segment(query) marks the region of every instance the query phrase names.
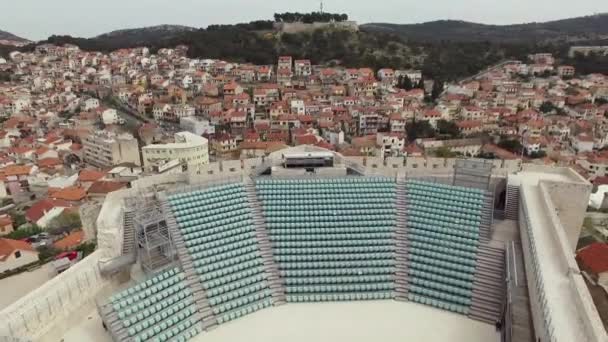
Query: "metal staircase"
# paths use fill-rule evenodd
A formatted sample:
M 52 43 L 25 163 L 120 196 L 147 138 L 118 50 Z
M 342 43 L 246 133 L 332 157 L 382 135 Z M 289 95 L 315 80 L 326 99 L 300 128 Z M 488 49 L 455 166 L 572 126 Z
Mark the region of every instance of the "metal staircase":
M 286 303 L 286 291 L 283 278 L 281 278 L 278 265 L 274 259 L 271 243 L 268 234 L 262 206 L 257 196 L 255 184 L 250 177 L 246 178 L 244 187 L 246 191 L 247 197 L 252 214 L 258 244 L 262 258 L 264 267 L 272 294 L 273 305 L 281 305 Z
M 518 220 L 519 210 L 519 198 L 520 196 L 519 191 L 519 187 L 511 185 L 507 185 L 506 191 L 505 206 L 505 218 L 512 220 Z
M 407 202 L 404 177 L 397 177 L 396 194 L 396 215 L 395 238 L 396 265 L 394 299 L 403 301 L 407 300 L 408 288 L 408 235 L 406 223 L 406 208 Z
M 136 233 L 134 222 L 136 211 L 134 207 L 125 206 L 125 211 L 123 215 L 123 238 L 122 255 L 134 254 L 136 251 L 135 245 Z
M 484 202 L 483 206 L 481 210 L 480 235 L 480 241 L 483 243 L 490 241 L 492 236 L 492 229 L 494 209 L 494 198 L 493 193 L 488 191 L 484 197 Z
M 171 211 L 167 199 L 161 200 L 161 208 L 166 218 L 167 225 L 175 246 L 181 264 L 186 276 L 185 283 L 192 291 L 196 305 L 202 317 L 202 329 L 207 330 L 216 327 L 218 323 L 216 318 L 212 311 L 211 307 L 208 301 L 205 289 L 203 287 L 199 276 L 194 268 L 194 264 L 191 256 L 187 249 L 182 235 L 177 226 L 177 223 Z
M 473 319 L 488 323 L 493 324 L 501 320 L 505 298 L 505 276 L 504 272 L 505 266 L 505 259 L 504 250 L 483 244 L 479 246 L 477 257 L 477 263 L 474 276 L 472 300 L 470 311 L 468 316 Z

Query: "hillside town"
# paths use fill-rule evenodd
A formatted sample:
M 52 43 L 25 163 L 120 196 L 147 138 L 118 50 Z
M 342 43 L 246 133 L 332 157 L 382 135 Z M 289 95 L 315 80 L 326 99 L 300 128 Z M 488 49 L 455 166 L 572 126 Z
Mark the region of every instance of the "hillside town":
M 339 152 L 344 156 L 405 157 L 476 157 L 492 159 L 523 159 L 535 163 L 570 166 L 598 185 L 608 184 L 608 77 L 600 74 L 581 75 L 571 66 L 561 65 L 549 54 L 535 54 L 522 61 L 506 61 L 466 80 L 449 84 L 435 84 L 418 70 L 360 69 L 315 65 L 309 60 L 291 56 L 280 56 L 276 65 L 256 65 L 209 59 L 189 59 L 186 46 L 160 50 L 154 54 L 147 48 L 120 50 L 108 54 L 82 51 L 76 46 L 38 45 L 32 53 L 13 52 L 7 60 L 0 59 L 0 71 L 11 76 L 0 85 L 0 198 L 14 209 L 0 218 L 0 235 L 8 235 L 21 225 L 28 224 L 44 229 L 60 216 L 77 211 L 83 204 L 103 199 L 107 193 L 130 186 L 129 182 L 148 175 L 187 172 L 202 173 L 210 162 L 260 157 L 288 146 L 314 145 Z

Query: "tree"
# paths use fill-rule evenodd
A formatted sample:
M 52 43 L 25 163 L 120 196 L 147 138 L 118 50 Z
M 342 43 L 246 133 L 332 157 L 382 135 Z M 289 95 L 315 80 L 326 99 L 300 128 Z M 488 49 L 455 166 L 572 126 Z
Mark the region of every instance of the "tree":
M 26 219 L 24 215 L 23 214 L 13 211 L 9 214 L 11 217 L 13 222 L 13 226 L 15 227 L 19 227 L 24 224 L 26 223 Z
M 58 255 L 61 252 L 55 248 L 51 246 L 41 246 L 37 248 L 37 250 L 39 254 L 39 260 L 43 262 L 47 261 L 53 258 Z
M 478 155 L 477 157 L 483 159 L 497 159 L 495 154 L 492 152 L 487 152 L 481 151 Z
M 539 108 L 539 110 L 543 113 L 548 113 L 553 111 L 554 109 L 555 111 L 555 107 L 552 102 L 544 101 Z
M 82 223 L 79 214 L 76 212 L 68 212 L 64 211 L 58 216 L 51 220 L 47 228 L 51 233 L 55 235 L 59 235 L 64 233 L 68 233 L 75 229 L 82 227 Z
M 403 75 L 398 77 L 397 88 L 406 90 L 407 91 L 411 90 L 413 87 L 413 85 L 411 80 L 407 75 Z
M 422 77 L 417 84 L 416 87 L 417 88 L 424 90 L 425 90 L 424 80 Z
M 10 239 L 19 240 L 39 234 L 44 231 L 36 224 L 32 224 L 25 227 L 16 230 L 5 236 Z
M 437 130 L 440 135 L 445 135 L 449 137 L 450 138 L 458 138 L 460 135 L 460 130 L 455 122 L 442 119 L 438 121 L 437 122 Z
M 428 121 L 413 121 L 406 124 L 406 130 L 409 141 L 413 141 L 419 138 L 431 138 L 435 136 L 435 131 Z
M 532 159 L 537 159 L 546 157 L 546 152 L 544 151 L 539 151 L 537 152 L 533 152 L 527 155 Z
M 94 242 L 85 242 L 76 247 L 75 251 L 82 252 L 83 256 L 83 258 L 95 251 L 96 247 L 96 243 Z
M 600 105 L 608 104 L 608 99 L 603 97 L 599 97 L 595 99 L 594 103 L 599 106 Z M 608 112 L 607 113 L 608 115 Z
M 523 146 L 519 140 L 517 139 L 502 139 L 497 145 L 502 148 L 511 152 L 518 154 L 522 152 Z
M 444 89 L 444 84 L 443 82 L 439 80 L 435 80 L 432 87 L 431 96 L 432 99 L 435 100 L 440 96 Z
M 439 158 L 452 158 L 456 157 L 456 153 L 452 152 L 448 147 L 442 146 L 434 151 L 435 156 Z

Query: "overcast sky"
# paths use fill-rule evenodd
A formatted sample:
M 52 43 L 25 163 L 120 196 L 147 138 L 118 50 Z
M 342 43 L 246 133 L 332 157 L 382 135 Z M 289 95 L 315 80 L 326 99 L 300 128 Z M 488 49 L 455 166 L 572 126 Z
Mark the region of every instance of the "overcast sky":
M 44 39 L 53 34 L 67 34 L 75 36 L 90 37 L 113 30 L 163 24 L 178 24 L 204 28 L 210 24 L 227 24 L 262 19 L 271 19 L 274 12 L 297 11 L 304 12 L 318 10 L 320 1 L 314 0 L 212 0 L 17 0 L 1 0 L 0 11 L 0 29 L 33 40 Z M 325 11 L 345 13 L 360 23 L 374 22 L 415 23 L 443 19 L 455 19 L 492 24 L 506 24 L 559 19 L 608 11 L 608 0 L 581 0 L 575 1 L 557 0 L 378 0 L 324 0 Z

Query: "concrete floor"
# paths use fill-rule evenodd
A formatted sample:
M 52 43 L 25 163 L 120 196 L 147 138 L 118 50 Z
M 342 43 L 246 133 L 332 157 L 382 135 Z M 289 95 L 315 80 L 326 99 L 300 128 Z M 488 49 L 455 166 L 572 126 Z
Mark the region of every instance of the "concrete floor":
M 340 341 L 357 342 L 380 341 L 384 342 L 411 341 L 437 342 L 441 341 L 468 342 L 497 342 L 501 339 L 494 326 L 469 319 L 465 316 L 456 314 L 415 303 L 388 300 L 384 301 L 371 301 L 324 303 L 306 303 L 290 304 L 266 309 L 225 324 L 211 331 L 200 335 L 193 339 L 194 342 L 217 342 L 240 341 L 257 342 L 280 341 L 303 342 L 335 342 Z
M 55 271 L 51 264 L 46 264 L 37 269 L 29 272 L 25 272 L 0 280 L 0 310 L 4 309 L 28 293 L 37 288 L 55 276 Z
M 430 342 L 500 342 L 500 336 L 493 326 L 469 319 L 465 316 L 415 303 L 388 300 L 382 301 L 339 302 L 327 303 L 295 303 L 265 309 L 222 325 L 208 332 L 204 332 L 193 339 L 192 342 L 230 342 L 237 341 L 260 342 L 279 341 L 302 342 L 337 342 L 341 341 L 358 342 L 380 341 L 385 342 L 419 341 Z M 93 311 L 81 319 L 79 323 L 67 331 L 62 338 L 62 342 L 112 342 L 111 337 L 103 328 L 97 311 Z
M 493 226 L 493 235 L 491 240 L 489 244 L 493 247 L 500 248 L 504 248 L 506 242 L 511 241 L 520 241 L 519 232 L 517 221 L 509 220 L 495 220 Z
M 66 332 L 61 341 L 64 342 L 82 342 L 86 341 L 99 342 L 112 342 L 111 336 L 103 328 L 101 319 L 96 309 L 85 317 L 82 318 L 79 324 L 73 327 Z

